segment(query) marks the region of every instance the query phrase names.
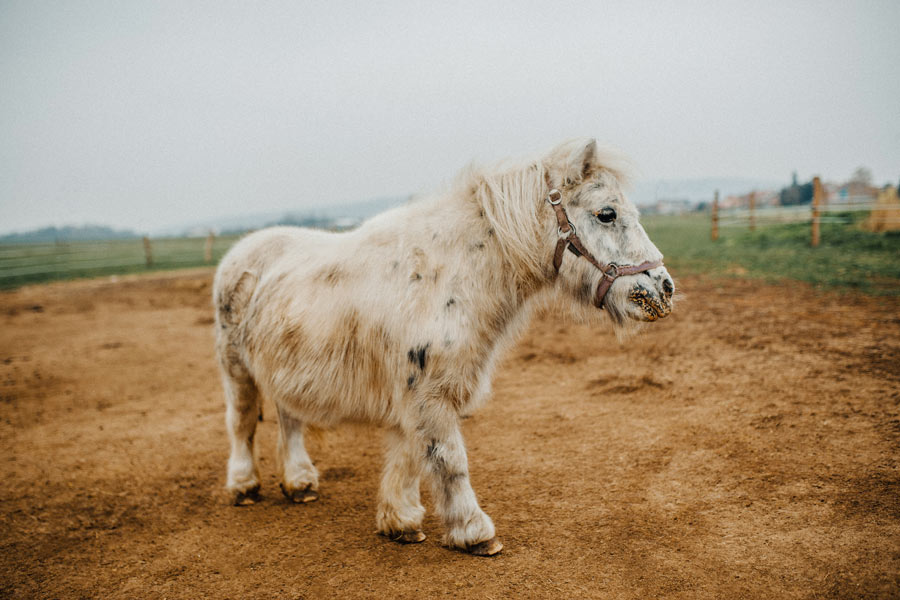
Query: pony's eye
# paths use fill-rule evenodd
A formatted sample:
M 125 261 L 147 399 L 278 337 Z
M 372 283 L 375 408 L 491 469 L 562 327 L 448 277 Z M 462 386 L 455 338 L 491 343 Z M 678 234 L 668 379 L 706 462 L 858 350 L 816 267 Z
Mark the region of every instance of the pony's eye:
M 606 223 L 610 223 L 616 220 L 617 215 L 615 209 L 608 207 L 606 207 L 595 213 L 595 215 L 601 222 Z

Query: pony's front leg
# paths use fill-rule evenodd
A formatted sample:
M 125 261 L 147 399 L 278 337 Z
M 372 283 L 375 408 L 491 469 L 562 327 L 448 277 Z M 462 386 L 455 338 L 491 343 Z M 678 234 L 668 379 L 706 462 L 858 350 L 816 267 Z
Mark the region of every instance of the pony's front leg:
M 426 537 L 422 530 L 422 522 L 425 511 L 420 501 L 420 485 L 421 455 L 416 451 L 417 445 L 414 437 L 410 438 L 397 429 L 387 430 L 385 441 L 386 445 L 385 464 L 381 482 L 380 498 L 376 520 L 379 533 L 401 543 L 416 543 L 424 541 Z
M 492 521 L 479 505 L 469 479 L 467 456 L 456 413 L 443 410 L 418 427 L 425 442 L 425 463 L 430 476 L 433 497 L 437 511 L 447 529 L 444 539 L 444 544 L 478 555 L 489 556 L 499 553 L 503 546 L 495 534 L 495 529 Z

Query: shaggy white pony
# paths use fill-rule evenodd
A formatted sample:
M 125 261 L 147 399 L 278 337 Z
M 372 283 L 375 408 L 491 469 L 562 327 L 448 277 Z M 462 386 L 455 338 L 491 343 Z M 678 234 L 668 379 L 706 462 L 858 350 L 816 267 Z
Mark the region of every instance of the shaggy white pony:
M 613 324 L 660 319 L 670 313 L 674 284 L 661 263 L 661 255 L 638 222 L 638 212 L 621 191 L 621 174 L 598 151 L 594 140 L 576 140 L 561 145 L 537 160 L 487 169 L 467 169 L 448 193 L 423 198 L 377 216 L 350 232 L 334 233 L 278 226 L 246 236 L 229 251 L 218 268 L 214 286 L 217 350 L 226 397 L 227 425 L 231 443 L 226 485 L 235 504 L 253 503 L 261 485 L 252 444 L 261 396 L 273 401 L 279 414 L 282 491 L 297 503 L 318 499 L 319 476 L 304 446 L 304 426 L 328 427 L 348 421 L 373 423 L 387 429 L 387 450 L 376 519 L 378 531 L 401 543 L 425 540 L 419 478 L 424 474 L 431 484 L 435 508 L 446 527 L 445 544 L 484 556 L 501 550 L 491 519 L 481 510 L 469 480 L 467 459 L 459 422 L 489 395 L 492 372 L 502 350 L 524 329 L 534 304 L 552 292 L 590 319 L 602 314 L 595 295 L 604 275 L 593 263 L 565 251 L 558 273 L 553 264 L 558 238 L 566 233 L 547 197 L 553 187 L 560 191 L 562 209 L 588 252 L 603 265 L 630 265 L 658 261 L 660 266 L 617 278 L 601 302 Z

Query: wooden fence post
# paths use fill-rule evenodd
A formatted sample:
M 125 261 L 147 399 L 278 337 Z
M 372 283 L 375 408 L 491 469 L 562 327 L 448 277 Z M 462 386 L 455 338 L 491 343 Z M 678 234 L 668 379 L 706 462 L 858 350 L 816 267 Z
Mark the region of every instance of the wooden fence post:
M 209 264 L 212 260 L 212 254 L 214 238 L 214 234 L 211 229 L 205 241 L 204 254 L 204 262 Z
M 143 244 L 145 256 L 146 266 L 151 268 L 153 264 L 152 250 L 150 240 L 148 236 L 143 236 Z
M 712 206 L 712 222 L 711 237 L 712 241 L 716 241 L 719 236 L 719 217 L 718 213 L 719 205 L 719 190 L 715 190 Z
M 749 227 L 750 231 L 754 231 L 756 228 L 755 212 L 756 196 L 756 192 L 754 189 L 749 195 Z
M 820 208 L 823 198 L 823 190 L 820 179 L 817 175 L 813 180 L 812 218 L 811 231 L 811 247 L 818 247 L 820 242 Z

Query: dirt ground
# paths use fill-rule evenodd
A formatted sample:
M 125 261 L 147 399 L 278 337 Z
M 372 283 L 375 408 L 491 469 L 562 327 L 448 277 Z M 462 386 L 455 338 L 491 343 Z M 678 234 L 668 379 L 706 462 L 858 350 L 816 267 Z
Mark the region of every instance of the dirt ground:
M 379 431 L 355 426 L 328 431 L 309 445 L 323 479 L 319 503 L 290 505 L 278 491 L 274 465 L 276 429 L 270 404 L 257 436 L 262 458 L 264 500 L 243 508 L 227 506 L 223 492 L 227 443 L 220 386 L 213 358 L 209 270 L 38 286 L 0 294 L 0 441 L 3 484 L 0 490 L 0 597 L 123 598 L 436 598 L 853 598 L 900 597 L 900 300 L 820 293 L 798 284 L 767 286 L 742 280 L 684 277 L 677 281 L 685 295 L 673 315 L 620 346 L 612 334 L 543 315 L 498 370 L 492 402 L 464 423 L 473 483 L 506 548 L 497 558 L 476 558 L 440 547 L 440 526 L 432 514 L 425 521 L 426 543 L 398 546 L 373 533 L 381 447 Z

